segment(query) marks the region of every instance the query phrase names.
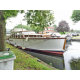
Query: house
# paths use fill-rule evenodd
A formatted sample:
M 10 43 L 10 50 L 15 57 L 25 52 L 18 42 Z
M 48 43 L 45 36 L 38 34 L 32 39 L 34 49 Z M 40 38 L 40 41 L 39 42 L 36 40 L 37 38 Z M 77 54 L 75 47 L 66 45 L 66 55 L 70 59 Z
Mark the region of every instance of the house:
M 48 27 L 46 28 L 45 26 L 43 33 L 45 34 L 48 33 L 53 33 L 54 31 L 54 27 Z M 38 32 L 41 34 L 42 32 Z

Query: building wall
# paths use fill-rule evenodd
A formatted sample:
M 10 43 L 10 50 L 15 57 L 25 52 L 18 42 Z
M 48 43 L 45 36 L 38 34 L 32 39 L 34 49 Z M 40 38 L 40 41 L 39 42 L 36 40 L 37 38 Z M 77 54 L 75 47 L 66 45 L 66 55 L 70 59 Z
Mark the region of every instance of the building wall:
M 46 29 L 45 27 L 43 33 L 45 34 L 46 33 L 50 33 L 54 32 L 54 27 L 47 27 Z M 43 32 L 38 32 L 41 33 Z

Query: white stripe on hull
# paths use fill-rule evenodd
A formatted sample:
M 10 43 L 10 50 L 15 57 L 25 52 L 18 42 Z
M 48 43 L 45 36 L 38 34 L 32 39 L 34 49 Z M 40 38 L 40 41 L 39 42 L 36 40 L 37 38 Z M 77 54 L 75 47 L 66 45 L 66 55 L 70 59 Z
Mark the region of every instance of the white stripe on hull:
M 63 51 L 63 47 L 64 45 L 65 39 L 29 39 L 27 42 L 26 39 L 15 39 L 11 38 L 13 39 L 10 38 L 9 40 L 14 40 L 9 42 L 14 45 L 15 45 L 15 42 L 17 46 L 22 46 L 20 47 L 25 46 L 27 48 L 35 49 L 40 50 L 46 50 L 59 51 Z M 24 40 L 24 41 L 23 42 L 23 40 Z

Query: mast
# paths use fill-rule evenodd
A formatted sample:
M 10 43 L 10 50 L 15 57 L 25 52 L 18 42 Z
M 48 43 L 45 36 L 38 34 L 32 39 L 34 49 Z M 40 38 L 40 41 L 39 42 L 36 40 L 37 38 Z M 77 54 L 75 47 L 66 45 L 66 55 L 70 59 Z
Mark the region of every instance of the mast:
M 24 35 L 22 33 L 23 31 L 22 24 L 21 22 L 21 26 L 22 32 L 21 30 L 22 37 L 24 37 Z
M 21 28 L 23 32 L 22 24 L 21 22 Z

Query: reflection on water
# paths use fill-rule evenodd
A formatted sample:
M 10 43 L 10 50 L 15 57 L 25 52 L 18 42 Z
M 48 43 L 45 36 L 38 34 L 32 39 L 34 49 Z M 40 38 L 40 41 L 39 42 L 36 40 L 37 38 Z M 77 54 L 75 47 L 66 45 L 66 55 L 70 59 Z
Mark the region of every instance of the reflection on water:
M 70 44 L 66 44 L 66 50 L 63 55 L 64 55 L 64 59 L 65 67 L 66 70 L 71 70 L 69 62 L 73 56 L 73 58 L 76 58 L 78 59 L 80 56 L 80 49 L 79 45 L 80 47 L 80 42 L 71 42 Z
M 59 69 L 63 70 L 64 68 L 63 61 L 63 57 L 54 56 L 50 55 L 47 55 L 40 53 L 33 52 L 24 50 L 26 52 L 29 54 L 30 54 L 35 57 L 36 57 L 50 65 L 50 64 L 54 67 L 58 69 Z

